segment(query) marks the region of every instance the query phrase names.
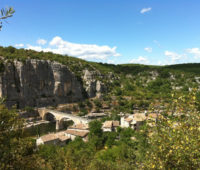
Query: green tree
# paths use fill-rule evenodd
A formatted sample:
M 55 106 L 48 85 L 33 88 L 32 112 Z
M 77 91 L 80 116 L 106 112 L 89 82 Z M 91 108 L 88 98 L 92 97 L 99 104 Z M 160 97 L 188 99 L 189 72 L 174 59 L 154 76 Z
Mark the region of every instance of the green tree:
M 79 169 L 86 170 L 87 168 L 87 167 L 93 158 L 94 156 L 94 149 L 95 148 L 91 147 L 90 143 L 82 142 L 84 141 L 80 138 L 77 138 L 72 142 L 68 144 L 70 145 L 66 146 L 65 161 L 65 169 Z
M 102 123 L 100 121 L 96 120 L 89 123 L 89 131 L 90 129 L 89 137 L 89 141 L 96 149 L 100 149 L 103 145 L 103 132 L 101 128 L 102 127 Z
M 88 169 L 103 170 L 125 170 L 130 170 L 135 169 L 135 158 L 136 158 L 135 154 L 135 150 L 130 147 L 124 143 L 120 144 L 122 145 L 114 146 L 111 148 L 103 150 L 101 150 L 98 152 L 96 154 L 94 158 L 90 164 Z
M 32 157 L 34 146 L 34 144 L 32 140 L 27 138 L 23 138 L 23 129 L 22 131 L 23 125 L 23 121 L 18 115 L 15 110 L 15 109 L 8 110 L 3 104 L 0 104 L 0 169 L 21 169 L 22 167 L 26 167 L 30 165 L 30 164 L 25 163 Z M 31 161 L 34 162 L 34 160 Z M 33 167 L 32 164 L 31 167 Z
M 125 129 L 121 129 L 120 134 L 120 140 L 126 143 L 130 141 L 130 139 L 133 135 L 134 133 L 133 129 L 129 128 L 123 128 Z
M 196 93 L 192 92 L 188 95 L 179 97 L 174 99 L 172 103 L 166 111 L 162 115 L 157 122 L 155 127 L 149 131 L 149 135 L 148 142 L 151 147 L 147 152 L 146 156 L 146 160 L 143 164 L 145 169 L 200 169 L 200 113 L 198 110 L 198 102 L 195 94 Z
M 66 151 L 61 147 L 53 145 L 43 145 L 39 147 L 38 154 L 38 161 L 39 159 L 42 163 L 42 168 L 41 167 L 41 165 L 39 166 L 37 167 L 41 169 L 54 169 L 60 170 L 64 169 L 65 165 L 66 155 L 65 156 Z
M 115 132 L 106 132 L 108 133 L 104 133 L 105 146 L 110 148 L 111 147 L 116 143 L 115 140 L 117 136 L 117 133 Z

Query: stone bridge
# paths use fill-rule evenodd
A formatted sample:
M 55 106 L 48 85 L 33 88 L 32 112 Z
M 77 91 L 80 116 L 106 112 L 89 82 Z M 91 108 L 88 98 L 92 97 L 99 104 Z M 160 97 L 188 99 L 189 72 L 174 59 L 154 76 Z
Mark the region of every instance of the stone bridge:
M 45 108 L 39 108 L 38 110 L 39 114 L 42 119 L 43 120 L 47 120 L 47 116 L 49 115 L 53 116 L 56 121 L 56 130 L 62 129 L 63 125 L 62 125 L 64 120 L 71 120 L 75 123 L 73 124 L 80 124 L 80 123 L 84 124 L 88 124 L 89 122 L 89 120 L 88 119 L 77 116 L 71 114 L 58 111 L 54 110 L 52 110 Z

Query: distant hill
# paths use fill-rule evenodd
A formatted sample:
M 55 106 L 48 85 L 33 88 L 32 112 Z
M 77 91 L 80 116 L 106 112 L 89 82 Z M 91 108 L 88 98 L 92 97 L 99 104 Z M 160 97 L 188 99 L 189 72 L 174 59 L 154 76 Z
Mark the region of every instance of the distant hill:
M 167 66 L 164 67 L 167 68 L 175 70 L 179 70 L 184 72 L 188 72 L 198 74 L 200 74 L 200 63 L 189 63 L 185 64 L 179 64 Z

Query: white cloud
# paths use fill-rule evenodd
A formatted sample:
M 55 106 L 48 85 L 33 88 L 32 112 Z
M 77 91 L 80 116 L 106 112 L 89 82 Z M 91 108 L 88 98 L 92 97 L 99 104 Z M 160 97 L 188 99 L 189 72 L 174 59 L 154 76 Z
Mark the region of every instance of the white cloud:
M 37 42 L 38 45 L 44 45 L 48 42 L 46 40 L 42 39 L 38 39 Z
M 47 51 L 59 54 L 63 54 L 64 55 L 66 54 L 70 56 L 78 57 L 84 59 L 97 59 L 104 60 L 108 58 L 109 57 L 115 57 L 120 56 L 120 54 L 116 52 L 117 47 L 111 47 L 104 45 L 105 46 L 101 46 L 93 44 L 81 44 L 73 43 L 66 41 L 65 41 L 60 37 L 56 36 L 50 41 L 49 46 L 50 44 L 49 48 L 42 48 L 41 46 L 37 46 L 27 45 L 27 49 L 32 49 L 38 51 L 42 51 L 47 52 Z
M 165 56 L 170 57 L 173 62 L 177 61 L 177 60 L 181 59 L 182 55 L 180 55 L 174 52 L 166 51 L 165 52 Z
M 151 47 L 147 47 L 145 48 L 144 49 L 144 50 L 150 53 L 152 52 L 152 48 Z
M 141 64 L 148 64 L 149 62 L 147 58 L 142 56 L 140 56 L 136 59 L 132 59 L 130 62 L 130 63 Z
M 24 47 L 24 44 L 20 43 L 22 44 L 16 44 L 15 47 Z
M 166 64 L 170 65 L 168 64 L 174 64 L 185 63 L 189 62 L 187 54 L 183 53 L 185 54 L 179 54 L 175 52 L 167 51 L 166 50 L 164 54 L 166 54 L 164 55 L 168 57 L 165 63 Z
M 148 8 L 144 8 L 139 12 L 142 14 L 143 14 L 152 10 L 152 8 L 150 7 Z
M 29 44 L 27 44 L 27 48 L 25 49 L 29 49 L 37 51 L 42 51 L 47 52 L 45 48 L 44 50 L 41 46 L 33 46 Z
M 193 54 L 196 59 L 200 58 L 200 49 L 198 48 L 190 48 L 192 49 L 187 49 L 186 51 L 191 54 Z

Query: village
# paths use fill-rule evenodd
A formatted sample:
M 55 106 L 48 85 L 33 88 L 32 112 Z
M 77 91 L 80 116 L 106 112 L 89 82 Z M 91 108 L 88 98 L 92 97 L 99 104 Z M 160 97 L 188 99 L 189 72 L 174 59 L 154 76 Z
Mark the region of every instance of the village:
M 100 120 L 107 115 L 104 113 L 91 113 L 86 116 L 86 117 L 91 119 L 87 119 L 88 121 L 83 122 L 85 121 L 74 122 L 74 124 L 68 127 L 67 130 L 59 131 L 54 133 L 50 133 L 37 138 L 36 140 L 36 144 L 37 146 L 45 144 L 50 144 L 63 146 L 69 142 L 69 141 L 73 141 L 76 137 L 80 137 L 85 142 L 89 141 L 88 140 L 89 128 L 89 122 L 93 121 L 94 120 Z M 116 132 L 119 127 L 124 128 L 130 128 L 134 130 L 139 130 L 140 126 L 144 124 L 146 120 L 149 126 L 153 126 L 153 122 L 156 122 L 158 118 L 159 114 L 153 113 L 149 113 L 148 115 L 146 110 L 145 113 L 141 113 L 129 114 L 119 113 L 120 119 L 120 121 L 116 120 L 107 120 L 102 123 L 102 131 L 105 132 Z

